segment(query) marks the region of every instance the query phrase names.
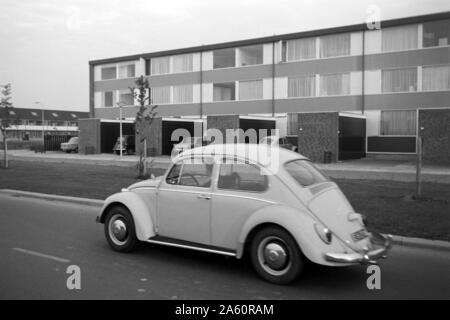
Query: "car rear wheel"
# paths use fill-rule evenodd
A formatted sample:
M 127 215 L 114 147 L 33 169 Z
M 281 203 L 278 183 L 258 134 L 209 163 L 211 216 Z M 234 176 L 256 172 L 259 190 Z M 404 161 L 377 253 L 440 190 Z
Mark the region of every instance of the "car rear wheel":
M 104 226 L 105 235 L 109 244 L 114 250 L 122 252 L 129 252 L 135 248 L 138 242 L 136 235 L 135 230 L 134 222 L 131 214 L 127 208 L 120 206 L 116 206 L 111 208 L 107 214 Z
M 290 234 L 281 228 L 273 227 L 269 227 L 259 231 L 253 239 L 251 246 L 251 258 L 253 266 L 257 273 L 265 280 L 277 284 L 287 284 L 297 279 L 303 269 L 304 263 L 302 254 L 296 242 Z

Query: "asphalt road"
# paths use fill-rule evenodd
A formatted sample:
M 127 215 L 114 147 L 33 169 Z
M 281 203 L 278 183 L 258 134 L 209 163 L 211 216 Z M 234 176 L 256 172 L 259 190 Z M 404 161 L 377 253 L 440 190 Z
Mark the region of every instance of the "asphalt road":
M 366 285 L 368 275 L 364 266 L 332 268 L 310 264 L 299 281 L 289 286 L 276 286 L 260 280 L 253 271 L 248 261 L 174 248 L 145 244 L 131 254 L 123 254 L 112 251 L 104 238 L 103 225 L 94 223 L 98 208 L 68 203 L 0 195 L 0 299 L 209 299 L 400 299 L 433 298 L 450 299 L 450 252 L 394 247 L 388 260 L 381 262 L 381 290 L 369 290 Z M 78 265 L 81 271 L 81 290 L 67 290 L 66 282 L 69 275 L 66 271 L 69 265 Z

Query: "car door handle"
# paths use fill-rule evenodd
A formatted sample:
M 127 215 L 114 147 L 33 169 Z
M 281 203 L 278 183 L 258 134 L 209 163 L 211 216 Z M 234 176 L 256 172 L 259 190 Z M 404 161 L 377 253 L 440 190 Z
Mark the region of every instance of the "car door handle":
M 201 194 L 197 196 L 198 199 L 209 200 L 211 199 L 211 196 L 203 194 Z

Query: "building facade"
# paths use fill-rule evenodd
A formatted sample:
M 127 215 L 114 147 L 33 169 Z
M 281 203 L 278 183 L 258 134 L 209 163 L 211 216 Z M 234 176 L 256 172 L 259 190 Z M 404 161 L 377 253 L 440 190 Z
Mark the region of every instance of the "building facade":
M 380 29 L 369 29 L 366 24 L 361 24 L 160 52 L 90 61 L 90 119 L 81 125 L 80 140 L 87 140 L 86 146 L 95 152 L 102 152 L 101 137 L 103 123 L 118 121 L 120 109 L 115 107 L 119 101 L 124 104 L 123 117 L 132 123 L 138 108 L 129 87 L 133 87 L 137 77 L 144 75 L 149 81 L 151 88 L 151 102 L 158 105 L 158 120 L 146 139 L 156 154 L 167 153 L 166 141 L 172 122 L 188 127 L 200 122 L 206 128 L 234 129 L 243 127 L 266 128 L 279 128 L 281 134 L 296 138 L 300 152 L 315 161 L 323 161 L 325 152 L 334 160 L 364 157 L 415 157 L 418 136 L 423 138 L 424 161 L 434 163 L 450 163 L 450 12 L 383 21 Z
M 89 112 L 70 111 L 60 110 L 45 110 L 29 108 L 13 108 L 9 110 L 8 115 L 4 114 L 5 111 L 0 112 L 0 117 L 8 120 L 10 125 L 7 129 L 7 137 L 11 140 L 25 140 L 42 139 L 42 134 L 49 135 L 68 135 L 77 136 L 79 131 L 78 124 L 79 119 L 89 118 Z

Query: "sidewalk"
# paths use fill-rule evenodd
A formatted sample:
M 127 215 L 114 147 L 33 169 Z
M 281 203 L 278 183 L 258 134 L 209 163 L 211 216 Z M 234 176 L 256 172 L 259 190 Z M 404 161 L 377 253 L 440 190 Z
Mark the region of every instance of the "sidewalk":
M 412 182 L 416 181 L 416 162 L 396 160 L 380 160 L 363 158 L 355 160 L 348 160 L 336 163 L 328 164 L 317 164 L 317 166 L 323 170 L 329 175 L 334 178 L 345 179 L 360 179 L 387 180 L 408 182 Z M 450 166 L 424 165 L 421 172 L 422 181 L 427 182 L 433 182 L 450 184 Z
M 329 175 L 334 178 L 343 179 L 356 179 L 385 180 L 409 182 L 415 181 L 416 177 L 416 170 L 415 163 L 406 161 L 392 160 L 379 160 L 363 158 L 356 160 L 349 160 L 341 162 L 329 164 L 317 164 L 317 166 L 323 170 Z M 138 156 L 134 155 L 124 155 L 121 160 L 119 155 L 111 154 L 97 154 L 91 155 L 73 154 L 69 154 L 58 151 L 49 151 L 45 153 L 37 153 L 27 150 L 11 150 L 8 153 L 11 160 L 33 161 L 42 161 L 46 162 L 87 164 L 131 167 L 136 165 L 138 161 Z M 434 182 L 450 184 L 450 166 L 435 166 L 425 165 L 422 169 L 422 181 L 427 182 Z M 171 161 L 170 156 L 147 157 L 147 162 L 151 167 L 164 169 L 167 168 Z M 0 156 L 4 156 L 1 151 Z

